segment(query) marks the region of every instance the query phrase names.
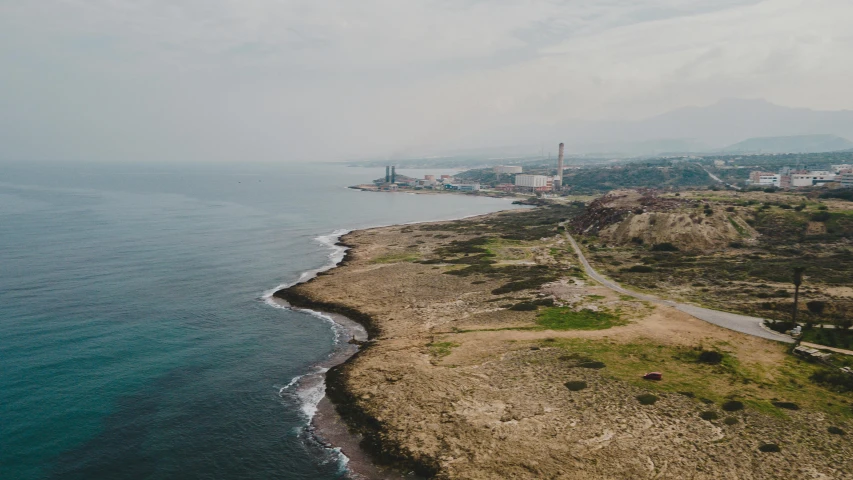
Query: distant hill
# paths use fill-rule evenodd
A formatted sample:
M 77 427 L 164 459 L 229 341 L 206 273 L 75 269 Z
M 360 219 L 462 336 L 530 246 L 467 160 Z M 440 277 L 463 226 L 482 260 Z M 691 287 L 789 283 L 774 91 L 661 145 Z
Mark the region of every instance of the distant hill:
M 696 152 L 718 149 L 749 139 L 763 137 L 819 136 L 832 135 L 844 138 L 853 138 L 853 110 L 824 111 L 780 106 L 761 100 L 726 99 L 715 104 L 703 107 L 686 107 L 638 121 L 596 122 L 568 122 L 549 129 L 548 136 L 564 140 L 572 153 L 583 153 L 595 151 L 619 151 L 629 154 L 641 155 L 650 153 L 648 147 L 659 141 L 672 144 L 678 139 L 683 140 L 683 145 L 694 147 Z M 836 147 L 829 143 L 833 150 L 850 147 Z M 668 149 L 676 152 L 681 148 Z
M 827 152 L 847 150 L 853 148 L 853 142 L 836 135 L 798 135 L 796 136 L 768 137 L 751 138 L 734 144 L 724 148 L 720 151 L 731 153 L 810 153 Z

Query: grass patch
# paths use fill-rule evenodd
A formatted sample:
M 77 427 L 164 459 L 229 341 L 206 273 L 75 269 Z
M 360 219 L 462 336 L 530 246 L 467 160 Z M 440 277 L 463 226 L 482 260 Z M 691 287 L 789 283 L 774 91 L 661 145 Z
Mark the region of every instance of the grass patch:
M 622 320 L 618 315 L 607 312 L 597 312 L 587 309 L 576 311 L 569 307 L 552 307 L 546 309 L 539 314 L 537 318 L 537 323 L 541 326 L 547 329 L 558 330 L 599 330 L 627 324 L 627 321 Z
M 452 352 L 452 349 L 459 346 L 459 344 L 452 342 L 436 342 L 428 345 L 430 350 L 431 354 L 439 358 L 447 356 Z
M 596 361 L 607 365 L 600 373 L 605 377 L 621 381 L 646 391 L 668 393 L 690 392 L 694 398 L 710 406 L 702 410 L 711 410 L 710 404 L 720 405 L 735 397 L 750 411 L 786 419 L 787 410 L 778 408 L 771 403 L 780 399 L 797 404 L 803 410 L 824 412 L 843 421 L 853 418 L 853 394 L 833 391 L 832 386 L 812 383 L 808 377 L 824 367 L 789 356 L 774 364 L 742 364 L 734 353 L 726 352 L 720 364 L 701 364 L 697 360 L 702 348 L 672 347 L 650 342 L 619 343 L 611 341 L 574 338 L 558 338 L 548 344 L 564 351 L 558 358 L 573 361 L 573 367 L 579 367 L 578 363 Z M 649 382 L 641 378 L 644 374 L 653 371 L 664 372 L 664 381 Z M 705 346 L 704 350 L 726 347 L 718 344 Z M 783 351 L 788 347 L 780 345 L 778 350 Z
M 657 402 L 658 398 L 655 394 L 641 394 L 636 397 L 639 402 L 643 405 L 652 405 Z
M 730 216 L 729 215 L 728 219 L 732 226 L 733 226 L 740 236 L 744 237 L 748 236 L 747 233 L 746 229 L 742 226 Z
M 381 256 L 376 258 L 371 261 L 371 263 L 378 264 L 400 263 L 407 262 L 414 262 L 419 260 L 420 256 L 417 254 L 403 252 L 401 253 L 395 253 Z

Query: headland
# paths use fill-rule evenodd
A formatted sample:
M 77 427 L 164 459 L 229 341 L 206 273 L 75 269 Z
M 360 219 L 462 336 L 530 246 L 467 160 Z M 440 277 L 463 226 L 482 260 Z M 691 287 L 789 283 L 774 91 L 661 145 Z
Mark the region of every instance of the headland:
M 327 373 L 327 393 L 338 413 L 375 462 L 422 476 L 446 479 L 541 478 L 577 479 L 632 478 L 849 478 L 853 469 L 853 394 L 823 377 L 828 367 L 792 356 L 789 345 L 723 328 L 692 316 L 676 308 L 624 295 L 589 278 L 565 234 L 572 230 L 594 265 L 612 262 L 617 276 L 637 290 L 658 288 L 636 277 L 648 271 L 628 268 L 645 256 L 679 254 L 654 249 L 654 245 L 670 244 L 679 251 L 724 262 L 716 248 L 742 238 L 742 230 L 756 237 L 753 247 L 765 240 L 727 212 L 719 220 L 709 220 L 717 206 L 695 227 L 672 229 L 679 237 L 667 238 L 665 229 L 651 230 L 657 236 L 635 240 L 632 224 L 668 214 L 679 215 L 681 209 L 722 200 L 646 199 L 643 193 L 607 200 L 618 204 L 553 203 L 531 210 L 498 213 L 456 221 L 377 228 L 346 233 L 339 242 L 349 249 L 338 267 L 275 294 L 294 306 L 341 314 L 363 325 L 370 336 L 359 352 Z M 696 299 L 704 285 L 691 288 L 680 280 L 677 295 Z M 644 374 L 661 372 L 663 380 L 645 380 Z M 608 249 L 620 252 L 618 261 L 605 256 Z

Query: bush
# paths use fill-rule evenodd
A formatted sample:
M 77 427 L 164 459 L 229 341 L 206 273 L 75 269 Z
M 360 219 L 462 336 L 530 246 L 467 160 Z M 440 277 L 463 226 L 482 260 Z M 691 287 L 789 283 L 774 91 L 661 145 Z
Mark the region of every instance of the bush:
M 728 212 L 733 212 L 735 211 L 735 207 L 733 206 L 729 206 L 728 208 L 727 206 L 725 210 Z
M 520 302 L 510 307 L 509 310 L 516 311 L 534 311 L 538 310 L 538 306 L 531 302 Z
M 734 400 L 730 400 L 722 404 L 722 409 L 730 412 L 742 410 L 744 408 L 744 404 L 742 402 Z
M 665 243 L 656 244 L 652 246 L 651 250 L 654 251 L 672 252 L 679 251 L 678 247 L 669 242 L 663 242 Z
M 641 394 L 636 397 L 639 402 L 643 405 L 651 405 L 655 403 L 658 399 L 658 397 L 652 394 Z
M 846 433 L 845 431 L 839 428 L 834 426 L 830 426 L 829 428 L 828 426 L 828 432 L 831 434 L 841 435 L 845 435 Z
M 723 360 L 723 356 L 720 352 L 714 351 L 704 351 L 699 354 L 698 360 L 699 363 L 714 364 L 718 364 Z
M 809 379 L 816 383 L 822 384 L 829 387 L 830 389 L 841 393 L 853 391 L 853 375 L 849 375 L 834 369 L 825 368 L 814 372 Z
M 569 381 L 565 383 L 565 385 L 570 391 L 579 391 L 587 388 L 588 386 L 586 382 L 584 381 Z
M 807 309 L 812 313 L 816 315 L 822 315 L 824 311 L 826 306 L 826 302 L 822 301 L 814 300 L 815 301 L 810 301 L 806 303 Z
M 733 425 L 738 423 L 740 421 L 735 417 L 733 417 L 729 416 L 724 419 L 723 422 L 726 425 Z
M 578 367 L 584 368 L 595 369 L 601 369 L 605 367 L 606 366 L 603 362 L 597 361 L 585 361 L 587 362 L 582 362 L 578 364 Z
M 717 413 L 713 411 L 705 411 L 700 413 L 700 418 L 707 421 L 717 420 L 719 418 Z
M 825 211 L 821 211 L 819 212 L 813 213 L 810 217 L 811 220 L 817 222 L 824 222 L 828 221 L 831 217 L 830 213 Z
M 781 408 L 791 410 L 799 410 L 799 406 L 797 404 L 790 402 L 783 402 L 775 401 L 771 403 L 778 408 Z
M 627 269 L 622 269 L 625 271 L 637 273 L 650 273 L 654 271 L 652 267 L 644 265 L 635 265 Z
M 760 452 L 770 453 L 774 453 L 779 452 L 781 451 L 780 447 L 776 444 L 764 444 L 759 447 Z

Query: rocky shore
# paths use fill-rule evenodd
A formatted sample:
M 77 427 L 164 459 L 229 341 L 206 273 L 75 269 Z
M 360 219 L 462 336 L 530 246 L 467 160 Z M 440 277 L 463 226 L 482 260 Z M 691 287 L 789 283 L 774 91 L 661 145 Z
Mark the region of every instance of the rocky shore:
M 327 373 L 327 395 L 346 424 L 375 462 L 426 478 L 587 478 L 851 478 L 853 451 L 849 436 L 829 433 L 830 428 L 852 432 L 850 395 L 832 392 L 809 383 L 810 366 L 787 357 L 783 345 L 721 329 L 678 311 L 621 296 L 586 278 L 561 233 L 563 223 L 582 213 L 582 205 L 553 205 L 528 211 L 499 213 L 459 221 L 372 229 L 347 233 L 340 243 L 350 249 L 338 267 L 274 295 L 294 306 L 341 314 L 365 326 L 370 338 L 356 355 Z M 697 360 L 703 351 L 718 351 L 723 361 L 708 365 Z M 663 370 L 664 381 L 650 384 L 639 377 L 648 370 Z M 794 404 L 796 409 L 775 406 Z

